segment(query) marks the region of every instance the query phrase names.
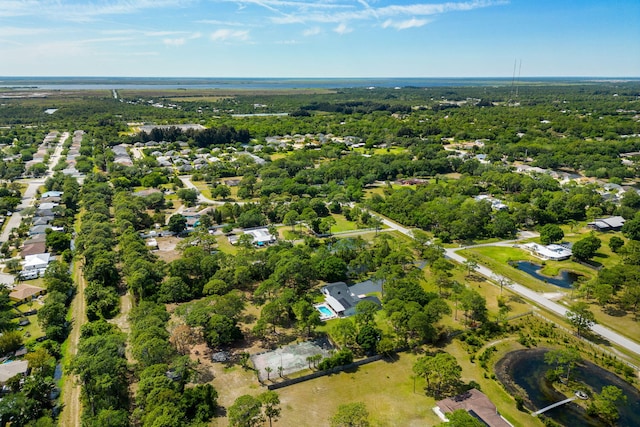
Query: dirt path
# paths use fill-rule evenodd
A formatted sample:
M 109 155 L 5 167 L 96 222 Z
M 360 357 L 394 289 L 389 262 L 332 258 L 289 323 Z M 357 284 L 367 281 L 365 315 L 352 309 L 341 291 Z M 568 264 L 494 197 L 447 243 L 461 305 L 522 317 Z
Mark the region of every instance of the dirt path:
M 108 321 L 109 323 L 114 324 L 123 332 L 128 335 L 125 353 L 128 363 L 132 364 L 136 362 L 132 355 L 130 346 L 128 341 L 130 332 L 129 315 L 132 308 L 133 302 L 133 298 L 131 294 L 127 291 L 128 292 L 120 297 L 120 313 L 114 318 Z
M 81 266 L 76 263 L 74 270 L 74 281 L 77 286 L 77 291 L 71 306 L 71 310 L 73 322 L 73 326 L 68 339 L 67 351 L 65 357 L 65 364 L 68 364 L 77 353 L 81 330 L 81 326 L 87 322 L 86 313 L 86 304 L 84 296 L 84 291 L 86 284 L 82 272 Z M 80 427 L 82 406 L 80 401 L 81 391 L 81 386 L 76 380 L 75 376 L 67 375 L 62 390 L 62 395 L 61 399 L 63 407 L 60 417 L 60 425 L 67 427 Z

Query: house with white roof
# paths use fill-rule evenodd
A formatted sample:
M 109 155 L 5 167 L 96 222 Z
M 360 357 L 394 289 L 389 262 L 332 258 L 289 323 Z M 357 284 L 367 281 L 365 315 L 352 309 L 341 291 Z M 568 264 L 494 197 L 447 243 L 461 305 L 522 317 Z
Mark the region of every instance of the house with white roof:
M 253 240 L 253 244 L 257 246 L 264 246 L 276 242 L 276 237 L 270 233 L 267 228 L 257 228 L 259 229 L 245 230 L 244 233 L 252 236 Z
M 572 255 L 572 250 L 566 246 L 556 244 L 546 245 L 546 246 L 535 243 L 528 243 L 521 246 L 533 255 L 539 258 L 544 260 L 548 260 L 559 261 L 569 259 Z
M 51 260 L 51 253 L 39 253 L 41 254 L 27 255 L 22 263 L 24 271 L 46 269 L 48 265 Z

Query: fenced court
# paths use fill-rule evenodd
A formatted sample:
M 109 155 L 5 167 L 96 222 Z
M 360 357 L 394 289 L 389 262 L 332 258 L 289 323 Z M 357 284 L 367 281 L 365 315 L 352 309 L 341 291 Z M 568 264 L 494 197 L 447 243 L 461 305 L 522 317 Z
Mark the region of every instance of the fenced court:
M 289 345 L 276 350 L 251 356 L 251 360 L 256 370 L 261 381 L 267 381 L 267 376 L 266 367 L 270 367 L 272 370 L 269 374 L 270 379 L 279 378 L 279 367 L 282 367 L 282 376 L 283 376 L 309 368 L 309 364 L 308 357 L 320 354 L 324 357 L 329 357 L 333 348 L 327 339 L 318 339 L 318 340 Z

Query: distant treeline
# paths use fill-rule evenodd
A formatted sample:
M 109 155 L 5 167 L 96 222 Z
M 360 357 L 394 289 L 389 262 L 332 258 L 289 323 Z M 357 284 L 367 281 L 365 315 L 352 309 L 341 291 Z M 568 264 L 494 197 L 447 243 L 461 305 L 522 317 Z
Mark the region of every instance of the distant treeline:
M 247 129 L 241 129 L 237 130 L 233 127 L 224 125 L 217 128 L 209 128 L 201 130 L 193 129 L 182 130 L 181 128 L 174 126 L 163 128 L 154 128 L 149 132 L 142 132 L 133 138 L 133 142 L 165 141 L 169 142 L 184 141 L 192 140 L 197 147 L 207 147 L 213 145 L 220 145 L 238 143 L 248 143 L 252 137 Z
M 367 114 L 377 111 L 384 111 L 406 113 L 410 113 L 412 109 L 411 105 L 394 105 L 383 103 L 367 101 L 353 101 L 349 102 L 338 103 L 322 102 L 315 102 L 301 107 L 300 110 L 313 111 L 319 111 L 340 113 L 347 114 L 352 114 L 356 113 Z

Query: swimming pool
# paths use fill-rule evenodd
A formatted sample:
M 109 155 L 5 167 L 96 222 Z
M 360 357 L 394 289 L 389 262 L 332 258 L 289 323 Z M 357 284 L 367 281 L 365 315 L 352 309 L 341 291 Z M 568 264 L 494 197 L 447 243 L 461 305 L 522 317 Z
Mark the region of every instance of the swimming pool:
M 319 311 L 321 320 L 325 320 L 330 319 L 336 317 L 335 313 L 326 303 L 322 303 L 315 306 L 315 308 Z

